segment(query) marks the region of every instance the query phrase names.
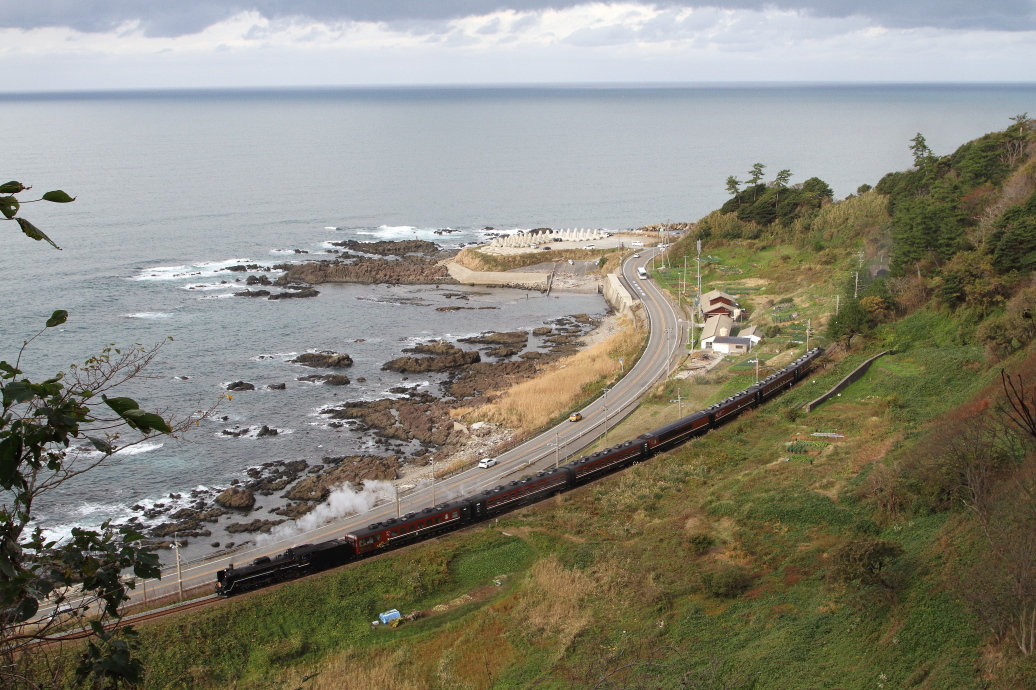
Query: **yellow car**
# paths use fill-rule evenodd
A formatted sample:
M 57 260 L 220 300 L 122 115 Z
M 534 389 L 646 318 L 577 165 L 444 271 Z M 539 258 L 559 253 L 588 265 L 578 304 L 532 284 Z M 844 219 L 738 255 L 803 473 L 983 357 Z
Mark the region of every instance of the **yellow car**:
M 578 422 L 582 420 L 583 418 L 582 414 L 577 412 L 570 415 L 569 420 L 571 422 Z

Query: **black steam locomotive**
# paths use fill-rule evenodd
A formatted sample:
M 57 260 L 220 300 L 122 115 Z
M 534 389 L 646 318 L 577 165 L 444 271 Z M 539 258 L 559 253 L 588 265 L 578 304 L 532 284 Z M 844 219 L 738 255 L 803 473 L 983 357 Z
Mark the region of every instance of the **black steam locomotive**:
M 381 522 L 373 523 L 337 539 L 319 543 L 295 546 L 274 557 L 261 557 L 242 567 L 231 566 L 217 572 L 216 593 L 222 596 L 229 596 L 337 566 L 375 554 L 433 537 L 541 500 L 592 481 L 607 474 L 640 462 L 730 421 L 746 409 L 759 405 L 804 378 L 823 351 L 816 347 L 791 364 L 738 394 L 674 422 L 617 445 L 577 459 L 554 470 L 545 471 L 466 497 Z

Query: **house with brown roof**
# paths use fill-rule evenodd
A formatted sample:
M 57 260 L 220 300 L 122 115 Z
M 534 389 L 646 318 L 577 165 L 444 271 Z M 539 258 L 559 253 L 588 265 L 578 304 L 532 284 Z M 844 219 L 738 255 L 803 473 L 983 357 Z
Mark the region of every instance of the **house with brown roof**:
M 701 295 L 699 302 L 699 309 L 703 318 L 707 319 L 712 316 L 720 315 L 724 315 L 734 320 L 739 319 L 742 313 L 742 310 L 737 303 L 735 297 L 719 290 L 713 290 Z

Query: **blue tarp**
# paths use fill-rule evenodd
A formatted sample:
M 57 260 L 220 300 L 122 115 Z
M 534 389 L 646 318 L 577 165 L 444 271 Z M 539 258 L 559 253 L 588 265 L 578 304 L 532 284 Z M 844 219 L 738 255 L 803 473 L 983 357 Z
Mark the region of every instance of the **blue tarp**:
M 379 614 L 379 619 L 382 624 L 387 624 L 391 621 L 401 617 L 400 611 L 393 609 L 386 612 Z

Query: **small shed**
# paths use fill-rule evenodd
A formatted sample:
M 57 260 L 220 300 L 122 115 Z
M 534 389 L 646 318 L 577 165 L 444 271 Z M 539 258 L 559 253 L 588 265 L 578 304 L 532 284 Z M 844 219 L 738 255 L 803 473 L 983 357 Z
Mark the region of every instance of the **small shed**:
M 752 348 L 752 340 L 748 338 L 725 336 L 718 336 L 712 342 L 712 348 L 714 351 L 726 354 L 739 354 L 747 352 Z
M 740 330 L 737 336 L 739 338 L 748 338 L 752 340 L 753 347 L 759 343 L 763 338 L 757 326 L 753 325 Z

